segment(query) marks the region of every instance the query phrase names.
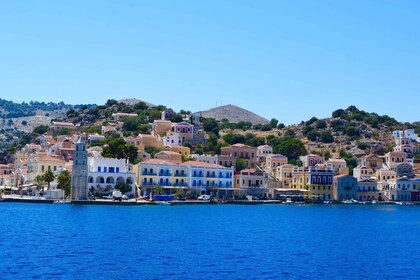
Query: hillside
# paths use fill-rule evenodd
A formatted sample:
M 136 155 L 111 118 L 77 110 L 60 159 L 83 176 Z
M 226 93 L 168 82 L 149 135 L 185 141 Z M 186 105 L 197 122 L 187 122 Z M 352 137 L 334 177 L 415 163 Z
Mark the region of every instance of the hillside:
M 128 98 L 124 99 L 118 100 L 118 102 L 124 103 L 128 105 L 134 105 L 138 103 L 143 102 L 149 107 L 153 107 L 157 106 L 153 104 L 145 101 L 134 98 Z
M 249 122 L 253 124 L 266 124 L 270 122 L 266 119 L 240 107 L 229 104 L 230 105 L 219 106 L 206 111 L 200 111 L 193 114 L 198 114 L 205 118 L 213 118 L 219 121 L 223 119 L 227 119 L 232 123 L 237 123 L 241 121 Z

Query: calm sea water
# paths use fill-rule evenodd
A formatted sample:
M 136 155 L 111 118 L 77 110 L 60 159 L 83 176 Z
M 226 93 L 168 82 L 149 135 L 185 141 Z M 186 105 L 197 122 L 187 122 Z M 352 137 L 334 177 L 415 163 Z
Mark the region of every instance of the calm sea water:
M 420 278 L 420 207 L 367 205 L 241 206 L 228 205 L 202 206 L 151 206 L 129 207 L 60 205 L 45 205 L 0 203 L 0 279 L 56 279 L 278 279 L 362 279 Z

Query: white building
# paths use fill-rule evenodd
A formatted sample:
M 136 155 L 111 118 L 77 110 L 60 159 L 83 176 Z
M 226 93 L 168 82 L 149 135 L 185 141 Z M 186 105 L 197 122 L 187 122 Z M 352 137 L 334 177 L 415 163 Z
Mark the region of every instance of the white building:
M 180 138 L 178 133 L 175 133 L 161 137 L 162 142 L 163 140 L 164 146 L 182 146 L 182 139 Z
M 257 154 L 258 162 L 260 163 L 264 163 L 266 159 L 267 156 L 273 153 L 273 150 L 271 146 L 267 145 L 262 145 L 257 147 Z
M 117 183 L 123 183 L 131 185 L 131 194 L 135 194 L 135 183 L 136 175 L 132 172 L 131 167 L 126 159 L 105 158 L 101 156 L 96 156 L 88 158 L 88 190 L 94 189 L 95 192 L 104 193 L 109 193 L 113 191 Z

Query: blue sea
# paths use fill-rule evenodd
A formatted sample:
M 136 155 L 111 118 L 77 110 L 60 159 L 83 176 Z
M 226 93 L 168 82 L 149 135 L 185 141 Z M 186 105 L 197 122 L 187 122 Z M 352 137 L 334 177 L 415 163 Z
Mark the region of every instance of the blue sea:
M 249 206 L 227 205 L 165 206 L 91 206 L 59 204 L 50 205 L 9 203 L 0 203 L 0 279 L 333 279 L 420 279 L 420 207 L 414 206 L 370 205 L 270 205 Z

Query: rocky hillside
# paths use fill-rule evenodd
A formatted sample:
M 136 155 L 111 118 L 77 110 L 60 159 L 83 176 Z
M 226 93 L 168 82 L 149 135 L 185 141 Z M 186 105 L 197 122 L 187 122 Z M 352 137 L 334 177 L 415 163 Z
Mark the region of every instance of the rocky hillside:
M 149 107 L 153 107 L 157 106 L 153 104 L 145 101 L 134 98 L 128 98 L 126 99 L 118 100 L 118 102 L 124 103 L 128 105 L 133 105 L 137 104 L 141 102 L 143 102 Z
M 229 120 L 229 122 L 233 123 L 237 123 L 241 121 L 249 122 L 253 124 L 266 124 L 270 122 L 266 119 L 240 107 L 229 104 L 227 105 L 216 107 L 206 111 L 200 111 L 193 114 L 198 114 L 205 118 L 213 118 L 220 121 L 220 120 L 225 119 Z

